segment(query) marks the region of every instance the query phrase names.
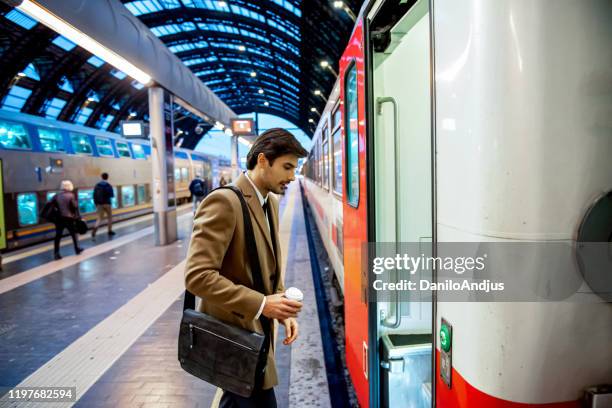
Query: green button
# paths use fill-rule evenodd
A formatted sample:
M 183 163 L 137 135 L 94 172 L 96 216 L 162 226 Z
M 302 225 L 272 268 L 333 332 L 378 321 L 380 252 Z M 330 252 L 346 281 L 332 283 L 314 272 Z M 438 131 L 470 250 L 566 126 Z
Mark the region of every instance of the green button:
M 450 350 L 451 346 L 451 336 L 450 331 L 447 325 L 442 325 L 441 327 L 439 337 L 440 335 L 440 344 L 443 351 L 447 352 Z

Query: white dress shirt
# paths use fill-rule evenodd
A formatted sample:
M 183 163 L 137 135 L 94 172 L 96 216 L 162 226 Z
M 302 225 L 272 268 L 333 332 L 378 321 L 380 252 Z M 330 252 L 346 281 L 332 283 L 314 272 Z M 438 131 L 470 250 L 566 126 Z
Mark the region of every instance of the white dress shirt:
M 263 196 L 257 187 L 250 178 L 247 171 L 245 171 L 244 174 L 247 179 L 251 184 L 256 193 L 257 197 L 262 207 L 267 203 L 268 197 L 268 193 L 265 198 Z M 263 300 L 258 312 L 255 317 L 255 320 L 259 319 L 265 305 L 266 297 L 264 296 Z M 264 212 L 266 219 L 269 232 L 271 233 L 269 223 L 268 216 L 267 212 Z

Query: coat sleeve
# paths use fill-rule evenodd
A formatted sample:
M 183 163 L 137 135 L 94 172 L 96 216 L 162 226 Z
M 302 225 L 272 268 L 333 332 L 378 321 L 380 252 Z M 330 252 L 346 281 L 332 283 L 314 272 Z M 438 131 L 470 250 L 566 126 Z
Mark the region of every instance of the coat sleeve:
M 209 196 L 197 210 L 185 268 L 185 285 L 187 290 L 199 297 L 204 298 L 211 303 L 241 315 L 245 316 L 244 320 L 253 320 L 258 312 L 264 298 L 264 294 L 240 284 L 236 284 L 224 276 L 220 272 L 224 257 L 231 242 L 236 224 L 236 218 L 233 213 L 233 207 L 229 198 L 220 191 Z
M 282 269 L 283 264 L 282 259 L 283 254 L 281 253 L 280 236 L 280 224 L 279 203 L 277 197 L 272 198 L 274 204 L 273 205 L 275 216 L 274 224 L 277 230 L 274 232 L 278 234 L 276 236 L 276 240 L 278 247 L 278 253 L 276 254 L 278 261 L 278 263 Z M 285 275 L 284 271 L 280 271 L 281 275 L 278 282 L 277 286 L 276 293 L 281 293 L 282 295 L 285 291 L 284 280 L 284 275 Z

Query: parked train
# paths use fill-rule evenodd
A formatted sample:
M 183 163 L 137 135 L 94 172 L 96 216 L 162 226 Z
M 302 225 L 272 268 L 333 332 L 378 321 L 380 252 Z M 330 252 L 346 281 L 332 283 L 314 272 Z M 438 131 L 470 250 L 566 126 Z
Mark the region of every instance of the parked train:
M 612 383 L 612 298 L 589 280 L 589 261 L 571 259 L 566 262 L 582 273 L 578 303 L 573 296 L 558 301 L 448 302 L 420 300 L 368 302 L 371 279 L 365 262 L 369 243 L 416 242 L 434 254 L 447 242 L 565 243 L 573 249 L 591 240 L 609 245 L 612 238 L 612 129 L 609 103 L 612 86 L 612 3 L 605 0 L 578 2 L 547 0 L 532 2 L 514 0 L 457 2 L 453 0 L 411 1 L 365 1 L 339 65 L 339 77 L 316 129 L 312 150 L 304 167 L 303 188 L 344 294 L 346 355 L 349 373 L 361 407 L 548 407 L 578 407 L 586 394 L 589 406 L 610 406 L 611 389 L 588 387 Z M 610 268 L 602 277 L 610 283 Z M 541 285 L 535 272 L 532 284 Z M 509 267 L 498 263 L 490 268 Z
M 78 199 L 80 212 L 85 220 L 91 223 L 95 221 L 95 206 L 93 202 L 93 188 L 99 180 L 102 172 L 108 172 L 115 192 L 112 204 L 114 219 L 121 220 L 152 212 L 151 176 L 151 148 L 148 141 L 137 139 L 127 140 L 116 134 L 21 113 L 0 110 L 0 156 L 2 167 L 3 208 L 0 229 L 5 235 L 5 244 L 8 249 L 30 244 L 52 238 L 54 234 L 54 227 L 39 217 L 39 212 L 46 202 L 58 191 L 61 180 L 68 179 L 73 181 Z M 188 201 L 190 194 L 188 188 L 190 181 L 197 175 L 208 181 L 210 188 L 218 185 L 220 170 L 219 159 L 215 156 L 178 148 L 175 152 L 174 174 L 177 203 Z

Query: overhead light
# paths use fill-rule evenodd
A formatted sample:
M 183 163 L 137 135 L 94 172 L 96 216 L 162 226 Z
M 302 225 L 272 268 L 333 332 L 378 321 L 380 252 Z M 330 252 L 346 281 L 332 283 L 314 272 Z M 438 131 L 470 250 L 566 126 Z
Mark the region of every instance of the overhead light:
M 316 112 L 317 111 L 315 107 L 311 107 L 310 111 L 312 112 Z
M 92 97 L 88 97 L 87 100 L 89 102 L 93 102 L 96 100 Z
M 264 92 L 264 90 L 260 88 L 258 91 L 259 94 L 263 94 Z
M 246 51 L 246 47 L 244 45 L 240 45 L 237 47 L 239 51 L 243 52 Z
M 349 16 L 352 20 L 354 22 L 356 21 L 356 17 L 354 13 L 352 12 L 350 8 L 345 5 L 343 1 L 334 1 L 333 6 L 337 9 L 343 9 Z
M 225 127 L 221 122 L 217 121 L 216 121 L 214 125 L 215 128 L 220 130 L 224 130 L 225 128 Z
M 315 123 L 314 119 L 311 118 L 307 121 L 309 121 L 309 123 Z
M 17 75 L 20 77 L 24 77 L 27 75 L 23 72 L 19 72 Z
M 327 60 L 323 60 L 320 62 L 320 66 L 324 69 L 327 69 L 331 71 L 337 77 L 338 75 L 336 71 L 334 70 Z
M 21 11 L 52 29 L 64 37 L 102 59 L 112 65 L 117 69 L 125 73 L 139 82 L 144 85 L 148 84 L 151 80 L 151 76 L 140 69 L 124 58 L 66 22 L 30 0 L 25 0 L 17 8 Z
M 217 3 L 219 7 L 227 7 L 227 3 L 224 1 L 218 1 Z
M 250 74 L 251 77 L 256 77 L 257 75 L 258 74 L 254 71 L 253 70 Z
M 133 117 L 137 115 L 133 112 L 130 112 L 128 116 L 131 117 Z
M 317 90 L 314 91 L 314 94 L 318 96 L 321 95 L 321 91 L 317 89 Z
M 265 101 L 264 104 L 264 106 L 269 106 L 269 102 Z

